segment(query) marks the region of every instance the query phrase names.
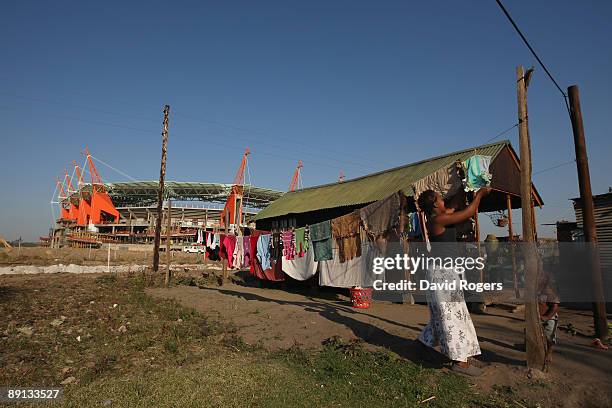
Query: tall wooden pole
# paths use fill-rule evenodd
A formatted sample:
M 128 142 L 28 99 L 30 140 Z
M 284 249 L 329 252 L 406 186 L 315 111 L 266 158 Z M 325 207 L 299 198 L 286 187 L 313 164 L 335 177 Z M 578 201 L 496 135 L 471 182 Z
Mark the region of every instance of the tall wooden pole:
M 159 252 L 161 233 L 163 210 L 164 188 L 164 182 L 166 166 L 168 135 L 168 117 L 170 108 L 169 105 L 165 105 L 163 112 L 164 113 L 162 137 L 162 143 L 161 162 L 159 184 L 158 195 L 157 216 L 154 241 L 153 262 L 153 273 L 157 273 L 159 268 Z
M 577 168 L 583 219 L 583 228 L 586 241 L 591 243 L 593 254 L 590 267 L 593 286 L 594 301 L 593 306 L 594 324 L 596 336 L 603 340 L 607 337 L 608 331 L 601 268 L 594 211 L 594 206 L 590 180 L 590 176 L 580 101 L 578 86 L 574 85 L 568 88 L 568 92 L 570 107 L 570 113 L 574 138 L 576 160 Z
M 166 241 L 166 255 L 167 265 L 165 277 L 165 286 L 167 287 L 169 286 L 170 276 L 171 252 L 171 236 L 172 232 L 171 225 L 171 201 L 172 200 L 168 199 L 167 204 L 168 208 L 167 209 L 167 218 Z
M 517 88 L 518 110 L 521 177 L 521 196 L 523 244 L 523 252 L 525 259 L 525 310 L 527 365 L 529 369 L 545 370 L 546 345 L 540 320 L 537 298 L 538 261 L 533 227 L 531 163 L 530 144 L 528 126 L 527 99 L 527 84 L 522 66 L 517 66 Z

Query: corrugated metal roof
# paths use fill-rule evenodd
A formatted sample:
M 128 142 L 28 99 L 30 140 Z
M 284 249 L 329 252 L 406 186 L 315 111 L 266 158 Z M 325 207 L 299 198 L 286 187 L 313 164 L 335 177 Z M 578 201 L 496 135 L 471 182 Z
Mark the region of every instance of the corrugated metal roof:
M 193 201 L 193 200 L 225 203 L 233 185 L 220 183 L 186 182 L 166 181 L 164 186 L 165 196 L 173 200 L 184 201 Z M 119 207 L 156 203 L 159 185 L 159 181 L 136 181 L 132 182 L 104 183 L 114 204 Z M 248 185 L 244 185 L 245 202 L 249 207 L 262 208 L 281 196 L 284 192 Z M 79 193 L 91 191 L 91 184 L 85 184 L 78 191 L 72 194 L 72 198 L 78 198 Z
M 286 193 L 280 198 L 273 202 L 256 215 L 253 219 L 258 220 L 277 217 L 289 214 L 296 214 L 323 209 L 362 204 L 373 202 L 385 198 L 398 191 L 403 191 L 407 194 L 412 193 L 412 186 L 415 182 L 428 175 L 459 160 L 465 160 L 475 154 L 487 155 L 495 158 L 502 150 L 506 146 L 511 143 L 507 140 L 495 143 L 474 147 L 383 171 L 342 182 L 307 188 L 293 192 Z

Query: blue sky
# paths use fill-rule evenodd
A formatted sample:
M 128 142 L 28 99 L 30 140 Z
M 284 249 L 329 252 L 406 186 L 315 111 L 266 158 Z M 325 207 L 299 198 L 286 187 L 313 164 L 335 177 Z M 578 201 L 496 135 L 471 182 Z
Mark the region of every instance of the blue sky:
M 259 186 L 286 190 L 298 159 L 304 160 L 303 179 L 305 186 L 335 181 L 341 168 L 349 178 L 483 143 L 517 122 L 515 67 L 537 65 L 493 0 L 482 1 L 382 2 L 347 1 L 179 2 L 11 2 L 4 5 L 0 20 L 3 62 L 0 72 L 0 117 L 3 127 L 0 173 L 1 194 L 0 233 L 10 239 L 34 240 L 51 225 L 50 201 L 55 179 L 88 144 L 93 154 L 138 180 L 153 180 L 158 178 L 162 105 L 171 105 L 168 175 L 169 180 L 231 182 L 245 147 L 250 147 L 251 182 Z M 608 191 L 611 150 L 610 134 L 612 51 L 611 2 L 543 0 L 536 2 L 505 1 L 507 7 L 563 88 L 577 83 L 580 87 L 594 193 Z M 574 159 L 571 127 L 560 95 L 538 65 L 529 90 L 529 108 L 535 172 Z M 574 218 L 568 199 L 578 195 L 575 165 L 569 165 L 533 176 L 547 206 L 537 214 L 538 223 Z M 125 181 L 125 177 L 101 165 L 104 180 Z M 517 129 L 505 134 L 518 150 Z M 484 231 L 504 234 L 485 219 Z M 541 235 L 553 235 L 554 228 L 540 227 Z

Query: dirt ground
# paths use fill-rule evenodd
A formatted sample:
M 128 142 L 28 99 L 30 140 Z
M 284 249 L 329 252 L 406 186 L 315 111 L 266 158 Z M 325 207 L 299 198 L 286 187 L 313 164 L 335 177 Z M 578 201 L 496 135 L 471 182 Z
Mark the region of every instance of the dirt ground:
M 308 349 L 319 349 L 323 341 L 336 335 L 346 340 L 358 340 L 371 349 L 387 349 L 401 357 L 425 366 L 447 370 L 445 358 L 428 358 L 416 338 L 429 319 L 426 305 L 406 305 L 376 301 L 369 310 L 353 309 L 344 291 L 320 290 L 274 285 L 264 288 L 256 286 L 242 274 L 233 272 L 234 282 L 219 287 L 215 282 L 220 266 L 216 263 L 205 263 L 195 254 L 174 254 L 175 265 L 186 262 L 208 270 L 208 278 L 204 279 L 191 268 L 185 268 L 185 276 L 176 273 L 175 287 L 147 289 L 147 293 L 157 299 L 172 299 L 215 320 L 233 325 L 237 335 L 246 342 L 272 351 L 288 349 L 295 345 Z M 472 381 L 485 391 L 500 386 L 518 399 L 525 397 L 532 401 L 545 401 L 540 406 L 595 407 L 612 406 L 612 350 L 604 351 L 589 347 L 593 326 L 590 312 L 560 309 L 560 327 L 571 324 L 573 334 L 566 330 L 559 330 L 551 368 L 543 379 L 527 379 L 524 361 L 526 356 L 515 346 L 523 340 L 524 317 L 501 308 L 489 307 L 486 314 L 472 314 L 483 353 L 478 359 L 485 370 L 485 375 Z M 106 264 L 107 250 L 70 249 L 57 251 L 44 248 L 23 248 L 20 255 L 17 250 L 0 251 L 0 265 L 49 265 L 58 263 L 87 265 Z M 118 251 L 111 258 L 112 264 L 148 264 L 151 254 Z M 4 277 L 8 281 L 24 279 L 17 275 Z
M 230 283 L 220 287 L 215 285 L 179 286 L 168 289 L 151 289 L 147 292 L 154 297 L 175 299 L 183 305 L 236 326 L 237 332 L 247 343 L 260 345 L 269 350 L 288 348 L 295 344 L 308 348 L 318 348 L 324 340 L 334 336 L 363 341 L 368 347 L 389 349 L 402 357 L 421 364 L 446 369 L 443 357 L 426 360 L 417 336 L 429 319 L 426 305 L 407 305 L 376 301 L 371 308 L 364 310 L 352 308 L 347 297 L 337 293 L 254 287 Z M 570 322 L 577 331 L 574 336 L 563 330 L 558 330 L 558 343 L 554 351 L 552 366 L 543 380 L 530 380 L 526 378 L 525 355 L 515 346 L 522 341 L 524 324 L 522 315 L 495 307 L 488 308 L 486 314 L 472 315 L 483 353 L 478 359 L 485 370 L 485 375 L 475 380 L 476 385 L 489 390 L 493 385 L 509 387 L 518 394 L 541 401 L 549 401 L 552 406 L 574 407 L 579 406 L 612 406 L 612 351 L 597 350 L 589 346 L 590 338 L 583 333 L 593 333 L 591 313 L 564 309 L 560 311 L 561 326 Z

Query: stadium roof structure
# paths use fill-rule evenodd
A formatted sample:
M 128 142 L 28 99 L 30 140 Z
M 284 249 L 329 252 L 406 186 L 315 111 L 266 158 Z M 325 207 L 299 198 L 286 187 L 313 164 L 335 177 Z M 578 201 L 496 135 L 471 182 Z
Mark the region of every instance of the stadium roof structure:
M 166 181 L 164 188 L 164 198 L 176 201 L 203 201 L 224 204 L 232 190 L 232 184 L 193 182 L 186 182 Z M 108 194 L 116 207 L 144 206 L 156 203 L 159 185 L 158 181 L 137 181 L 133 182 L 105 183 Z M 261 209 L 282 196 L 284 192 L 244 184 L 244 206 L 250 208 Z M 79 194 L 91 192 L 91 184 L 87 183 L 82 186 L 79 191 L 72 193 L 71 199 L 78 198 Z

